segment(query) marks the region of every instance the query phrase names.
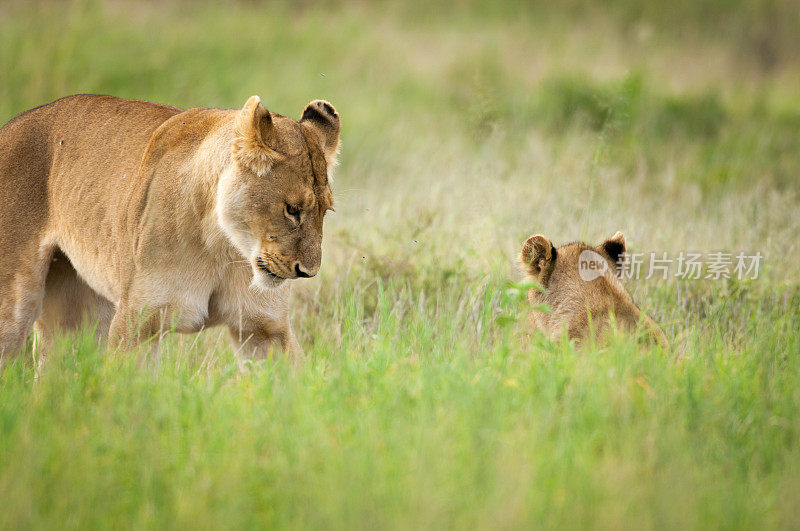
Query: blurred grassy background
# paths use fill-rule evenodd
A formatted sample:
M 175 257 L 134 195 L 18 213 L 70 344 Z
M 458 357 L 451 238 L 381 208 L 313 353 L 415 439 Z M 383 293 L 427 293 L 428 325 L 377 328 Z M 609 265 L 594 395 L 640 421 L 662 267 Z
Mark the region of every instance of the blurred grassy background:
M 800 8 L 791 0 L 680 0 L 669 3 L 569 0 L 554 2 L 169 2 L 5 2 L 0 10 L 0 121 L 69 93 L 104 93 L 183 106 L 238 107 L 256 93 L 270 110 L 296 118 L 309 99 L 328 98 L 343 117 L 343 148 L 334 188 L 338 211 L 327 219 L 322 273 L 295 286 L 295 326 L 310 359 L 298 373 L 281 362 L 240 369 L 219 332 L 170 339 L 159 364 L 108 355 L 86 338 L 66 341 L 34 386 L 31 361 L 15 362 L 0 378 L 0 526 L 192 526 L 460 527 L 579 526 L 616 527 L 796 527 L 800 464 L 800 386 L 798 380 L 800 181 Z M 525 236 L 539 232 L 559 243 L 580 239 L 596 242 L 622 229 L 632 251 L 759 251 L 767 255 L 758 281 L 631 281 L 633 295 L 663 326 L 674 347 L 668 352 L 641 350 L 632 341 L 580 351 L 525 335 L 524 306 L 503 298 L 504 281 L 519 278 L 513 261 Z M 498 326 L 493 319 L 501 313 L 519 317 L 518 325 Z

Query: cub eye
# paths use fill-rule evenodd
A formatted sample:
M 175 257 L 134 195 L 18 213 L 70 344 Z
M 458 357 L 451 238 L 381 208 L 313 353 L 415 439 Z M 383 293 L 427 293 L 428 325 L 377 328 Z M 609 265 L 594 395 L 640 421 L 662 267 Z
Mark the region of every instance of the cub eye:
M 287 217 L 292 218 L 298 221 L 300 220 L 301 209 L 290 204 L 286 204 L 285 208 L 285 212 Z

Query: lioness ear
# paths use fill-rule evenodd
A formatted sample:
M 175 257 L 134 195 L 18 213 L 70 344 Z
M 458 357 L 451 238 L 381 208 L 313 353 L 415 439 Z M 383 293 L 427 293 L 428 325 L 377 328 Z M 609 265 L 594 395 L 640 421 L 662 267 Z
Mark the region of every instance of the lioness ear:
M 528 238 L 523 245 L 520 255 L 519 260 L 524 268 L 525 272 L 534 277 L 538 277 L 541 272 L 549 268 L 555 261 L 557 255 L 557 251 L 550 241 L 542 235 L 533 235 Z
M 304 108 L 300 122 L 308 125 L 316 134 L 319 139 L 327 164 L 331 166 L 336 164 L 336 157 L 339 147 L 340 119 L 338 114 L 334 108 L 329 102 L 322 100 L 314 100 Z
M 269 147 L 275 133 L 271 115 L 262 104 L 259 96 L 251 96 L 236 117 L 233 144 L 233 154 L 241 163 L 260 175 L 268 173 L 274 163 L 281 156 Z
M 624 235 L 618 230 L 612 237 L 608 239 L 600 245 L 602 249 L 609 257 L 614 262 L 618 264 L 621 255 L 625 253 L 626 248 Z

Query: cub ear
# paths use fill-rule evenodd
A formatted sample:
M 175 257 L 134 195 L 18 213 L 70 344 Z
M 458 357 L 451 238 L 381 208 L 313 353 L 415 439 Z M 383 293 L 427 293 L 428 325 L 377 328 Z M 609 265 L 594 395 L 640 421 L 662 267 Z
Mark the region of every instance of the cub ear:
M 269 147 L 274 139 L 275 130 L 270 113 L 263 105 L 258 96 L 252 96 L 247 101 L 241 111 L 237 114 L 235 123 L 233 147 L 234 156 L 241 163 L 260 175 L 268 173 L 275 161 L 279 159 L 280 155 Z
M 612 261 L 618 264 L 621 255 L 626 252 L 626 247 L 624 235 L 618 230 L 613 236 L 601 244 L 600 247 L 609 257 Z
M 523 245 L 520 255 L 519 260 L 526 273 L 534 277 L 538 277 L 541 272 L 549 268 L 555 261 L 557 253 L 556 249 L 548 239 L 542 235 L 533 235 L 528 238 Z
M 336 156 L 338 152 L 339 146 L 340 120 L 339 115 L 335 109 L 329 102 L 322 100 L 314 100 L 304 108 L 300 122 L 308 125 L 316 134 L 319 139 L 327 164 L 331 166 L 336 164 Z

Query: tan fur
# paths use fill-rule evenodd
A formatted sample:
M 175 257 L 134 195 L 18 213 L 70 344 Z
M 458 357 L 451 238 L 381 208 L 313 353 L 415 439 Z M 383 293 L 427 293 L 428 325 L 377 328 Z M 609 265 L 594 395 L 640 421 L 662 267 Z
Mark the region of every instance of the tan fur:
M 532 310 L 530 320 L 532 328 L 541 330 L 552 339 L 558 339 L 563 334 L 580 341 L 587 339 L 593 334 L 597 340 L 609 331 L 612 317 L 620 329 L 632 331 L 642 328 L 650 339 L 663 345 L 667 343 L 664 333 L 653 320 L 638 308 L 617 276 L 617 258 L 626 251 L 623 233 L 617 232 L 614 236 L 594 248 L 582 243 L 572 243 L 556 249 L 546 237 L 539 235 L 530 236 L 523 245 L 519 259 L 527 277 L 545 288 L 544 293 L 536 289 L 529 290 L 528 299 L 534 305 L 546 304 L 553 310 L 550 314 Z M 584 280 L 579 273 L 579 256 L 586 250 L 594 251 L 599 260 L 605 260 L 607 264 L 605 271 L 593 280 Z
M 58 328 L 73 329 L 88 320 L 98 322 L 99 332 L 127 347 L 170 328 L 189 333 L 215 325 L 227 325 L 234 340 L 250 353 L 265 354 L 273 341 L 292 353 L 302 353 L 289 322 L 290 279 L 317 274 L 320 265 L 323 217 L 334 203 L 327 178 L 338 148 L 340 123 L 338 114 L 328 102 L 311 102 L 299 122 L 267 111 L 255 95 L 240 110 L 184 109 L 105 96 L 79 95 L 61 99 L 17 116 L 0 131 L 0 355 L 15 355 L 35 322 L 46 344 Z

